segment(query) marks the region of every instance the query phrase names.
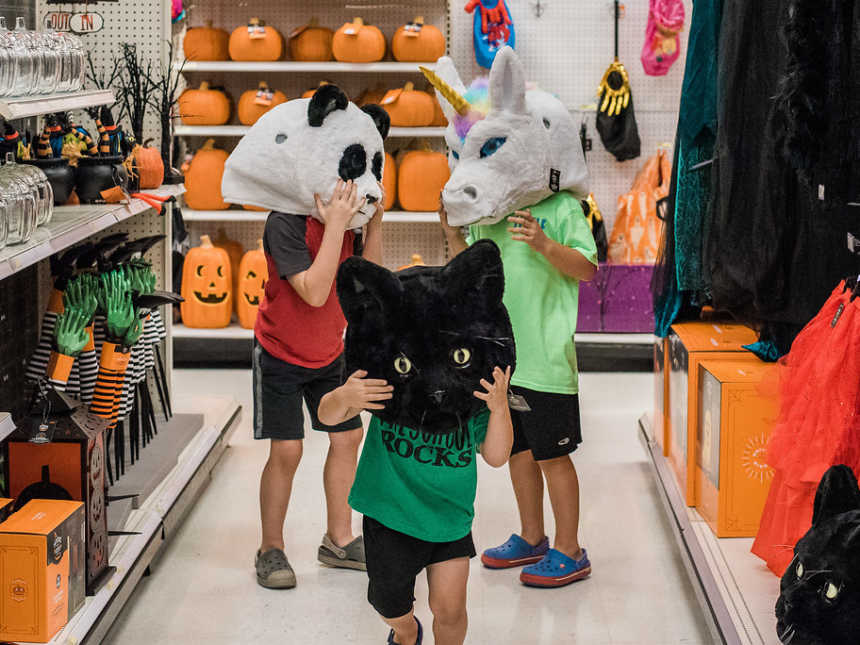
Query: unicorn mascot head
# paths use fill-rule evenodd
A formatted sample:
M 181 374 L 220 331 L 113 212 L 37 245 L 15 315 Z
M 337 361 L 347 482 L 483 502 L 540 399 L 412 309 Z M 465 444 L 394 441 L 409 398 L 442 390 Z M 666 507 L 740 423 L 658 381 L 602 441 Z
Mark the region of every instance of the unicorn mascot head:
M 523 66 L 513 49 L 505 47 L 497 53 L 488 79 L 477 79 L 467 90 L 449 57 L 443 57 L 437 62 L 435 72 L 422 69 L 435 88 L 441 105 L 449 122 L 445 137 L 449 148 L 449 163 L 452 173 L 441 194 L 450 225 L 495 224 L 512 212 L 538 203 L 555 192 L 566 190 L 581 200 L 588 196 L 588 175 L 577 126 L 563 103 L 556 96 L 541 90 L 527 88 Z

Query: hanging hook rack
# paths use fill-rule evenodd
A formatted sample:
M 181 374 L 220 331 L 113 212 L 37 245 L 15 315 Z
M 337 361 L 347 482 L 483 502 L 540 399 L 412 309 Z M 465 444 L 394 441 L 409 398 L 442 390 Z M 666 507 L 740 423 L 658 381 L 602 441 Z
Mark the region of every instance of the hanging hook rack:
M 532 7 L 534 13 L 537 18 L 541 18 L 546 10 L 546 2 L 542 2 L 542 0 L 537 0 L 531 3 Z

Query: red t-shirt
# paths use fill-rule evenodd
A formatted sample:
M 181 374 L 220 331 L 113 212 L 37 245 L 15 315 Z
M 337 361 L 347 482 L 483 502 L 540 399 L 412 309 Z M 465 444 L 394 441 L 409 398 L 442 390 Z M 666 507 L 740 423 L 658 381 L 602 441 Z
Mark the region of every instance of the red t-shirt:
M 313 307 L 306 303 L 288 281 L 289 277 L 309 269 L 319 250 L 324 232 L 324 225 L 313 217 L 273 212 L 267 218 L 263 239 L 269 277 L 255 324 L 255 336 L 263 348 L 270 354 L 285 362 L 309 368 L 320 368 L 330 364 L 343 352 L 346 321 L 337 298 L 334 282 L 328 298 L 322 307 Z M 348 230 L 344 236 L 339 263 L 353 255 L 361 253 L 360 237 Z

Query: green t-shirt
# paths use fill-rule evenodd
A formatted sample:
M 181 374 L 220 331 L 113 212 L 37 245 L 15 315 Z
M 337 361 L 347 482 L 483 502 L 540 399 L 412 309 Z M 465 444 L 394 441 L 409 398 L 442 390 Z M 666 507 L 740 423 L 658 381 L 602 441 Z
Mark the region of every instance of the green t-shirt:
M 507 229 L 512 225 L 505 219 L 494 225 L 472 225 L 469 232 L 469 243 L 482 239 L 490 239 L 500 247 L 505 277 L 504 301 L 511 319 L 517 348 L 517 364 L 511 383 L 518 386 L 544 392 L 567 394 L 578 394 L 578 372 L 573 338 L 577 323 L 578 305 L 578 281 L 563 275 L 543 256 L 521 241 L 513 241 Z M 597 264 L 597 248 L 579 201 L 569 193 L 562 191 L 531 207 L 531 214 L 537 220 L 548 237 L 583 254 L 592 263 Z
M 349 499 L 350 507 L 392 529 L 429 542 L 447 542 L 461 539 L 471 531 L 477 482 L 476 452 L 486 435 L 490 412 L 485 411 L 470 419 L 464 431 L 445 435 L 436 435 L 389 424 L 372 415 Z

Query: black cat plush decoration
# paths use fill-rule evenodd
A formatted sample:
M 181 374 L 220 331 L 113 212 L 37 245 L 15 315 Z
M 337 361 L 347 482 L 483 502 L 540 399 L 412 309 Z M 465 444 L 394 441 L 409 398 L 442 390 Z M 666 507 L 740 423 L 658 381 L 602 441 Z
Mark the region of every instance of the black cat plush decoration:
M 812 526 L 795 547 L 795 556 L 781 580 L 781 593 L 776 605 L 777 635 L 784 645 L 855 645 L 860 642 L 860 490 L 856 479 L 850 468 L 840 465 L 831 467 L 823 476 L 815 497 Z
M 515 345 L 510 319 L 503 303 L 504 277 L 499 249 L 492 241 L 479 241 L 442 267 L 414 266 L 395 273 L 358 257 L 349 258 L 339 268 L 337 280 L 337 293 L 348 323 L 345 354 L 348 375 L 359 369 L 367 370 L 369 378 L 382 378 L 394 386 L 393 397 L 382 410 L 373 411 L 382 421 L 440 435 L 464 428 L 468 419 L 487 407 L 472 394 L 480 389 L 480 378 L 492 380 L 493 367 L 515 367 Z

